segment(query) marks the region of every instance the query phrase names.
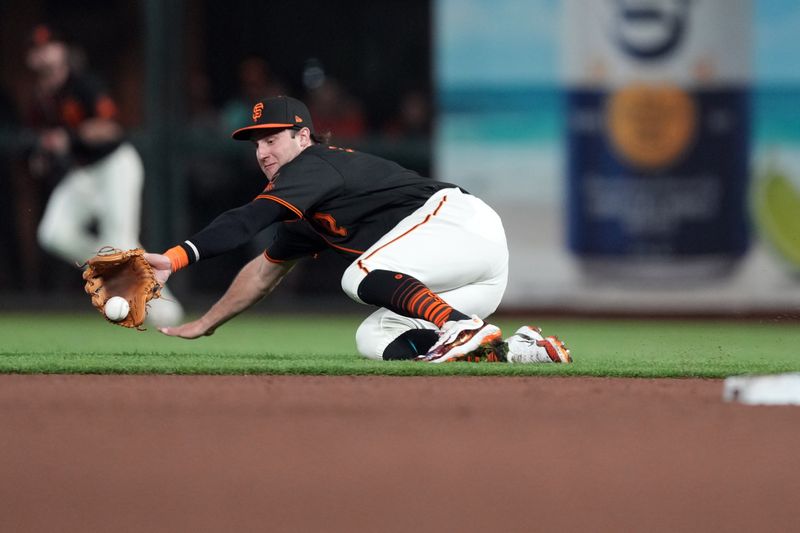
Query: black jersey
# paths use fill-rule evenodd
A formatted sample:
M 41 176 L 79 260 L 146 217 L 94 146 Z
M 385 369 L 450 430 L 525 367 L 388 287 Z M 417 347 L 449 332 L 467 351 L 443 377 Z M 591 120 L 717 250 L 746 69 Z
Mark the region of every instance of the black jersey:
M 82 142 L 77 133 L 79 126 L 86 120 L 92 118 L 101 118 L 112 119 L 116 117 L 117 111 L 116 105 L 97 78 L 89 75 L 78 75 L 71 73 L 63 86 L 52 96 L 40 99 L 35 102 L 29 117 L 30 125 L 36 129 L 64 128 L 68 133 L 72 142 L 71 150 L 72 162 L 80 166 L 93 163 L 115 150 L 121 141 L 106 143 L 99 145 L 88 145 Z
M 328 246 L 351 258 L 361 254 L 390 230 L 400 221 L 422 205 L 437 191 L 454 185 L 426 178 L 391 161 L 369 154 L 333 146 L 317 144 L 307 148 L 293 160 L 282 167 L 256 201 L 273 201 L 288 209 L 299 223 L 284 222 L 275 232 L 275 237 L 266 254 L 276 260 L 290 259 L 318 251 Z
M 205 228 L 180 245 L 191 262 L 225 253 L 247 242 L 259 231 L 269 228 L 272 233 L 271 243 L 265 252 L 272 261 L 285 261 L 313 254 L 330 248 L 351 259 L 363 253 L 403 219 L 425 203 L 437 191 L 456 186 L 424 177 L 393 162 L 373 155 L 327 145 L 317 144 L 307 148 L 291 161 L 281 167 L 262 193 L 250 203 L 223 213 Z

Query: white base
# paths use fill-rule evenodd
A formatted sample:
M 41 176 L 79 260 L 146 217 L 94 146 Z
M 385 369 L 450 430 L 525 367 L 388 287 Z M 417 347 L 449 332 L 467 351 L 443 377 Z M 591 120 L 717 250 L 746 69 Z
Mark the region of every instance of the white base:
M 723 399 L 728 402 L 737 402 L 750 405 L 800 405 L 800 373 L 788 373 L 784 374 L 759 376 L 737 376 L 727 378 L 724 383 L 723 394 Z

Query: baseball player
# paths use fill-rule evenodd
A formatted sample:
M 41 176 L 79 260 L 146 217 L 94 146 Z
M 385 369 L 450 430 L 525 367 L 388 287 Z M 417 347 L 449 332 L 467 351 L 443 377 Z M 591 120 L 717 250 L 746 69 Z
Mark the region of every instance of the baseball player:
M 167 335 L 191 338 L 212 334 L 215 329 L 268 294 L 292 268 L 296 260 L 331 248 L 353 261 L 342 276 L 342 289 L 354 300 L 377 308 L 356 331 L 357 350 L 365 357 L 382 360 L 417 359 L 433 362 L 482 360 L 520 362 L 550 361 L 570 362 L 570 354 L 556 337 L 543 337 L 536 328 L 524 327 L 508 341 L 509 350 L 496 349 L 502 345 L 501 329 L 483 320 L 498 308 L 507 283 L 508 253 L 503 226 L 497 214 L 484 202 L 455 185 L 431 180 L 382 158 L 327 144 L 316 133 L 307 106 L 292 97 L 278 96 L 255 103 L 250 122 L 233 132 L 233 139 L 252 142 L 258 164 L 268 180 L 265 189 L 250 203 L 223 213 L 200 232 L 162 254 L 146 254 L 160 281 L 192 263 L 222 254 L 244 244 L 264 228 L 271 228 L 272 238 L 268 248 L 240 271 L 225 294 L 198 320 L 176 327 L 159 328 Z
M 37 232 L 38 241 L 45 250 L 73 264 L 81 264 L 105 245 L 125 249 L 138 247 L 141 190 L 143 185 L 143 164 L 136 149 L 124 138 L 121 126 L 116 119 L 117 105 L 94 76 L 78 71 L 71 66 L 68 46 L 54 35 L 49 27 L 40 25 L 33 30 L 30 47 L 27 52 L 27 65 L 35 76 L 34 99 L 28 114 L 28 123 L 36 133 L 29 159 L 32 175 L 43 178 L 58 179 L 58 183 L 49 198 Z M 156 325 L 177 324 L 183 317 L 182 307 L 168 291 L 164 299 L 153 303 L 149 319 Z M 90 231 L 92 221 L 96 223 L 96 232 Z

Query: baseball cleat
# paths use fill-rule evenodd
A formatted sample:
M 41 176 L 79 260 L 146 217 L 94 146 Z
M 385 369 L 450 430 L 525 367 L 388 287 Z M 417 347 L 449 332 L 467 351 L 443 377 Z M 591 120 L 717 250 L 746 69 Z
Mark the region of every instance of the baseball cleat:
M 418 356 L 418 360 L 434 363 L 461 361 L 501 361 L 500 356 L 494 348 L 495 345 L 500 344 L 502 333 L 498 327 L 485 322 L 474 314 L 471 318 L 458 321 L 447 322 L 440 333 L 440 338 L 424 356 Z
M 511 363 L 572 363 L 571 353 L 563 343 L 555 336 L 544 337 L 541 333 L 541 328 L 524 325 L 505 341 L 508 348 L 506 360 Z
M 557 336 L 548 336 L 542 341 L 537 342 L 540 346 L 544 346 L 552 362 L 559 363 L 571 363 L 572 359 L 570 351 L 562 341 Z
M 457 360 L 467 362 L 487 362 L 491 363 L 498 362 L 506 362 L 506 356 L 507 350 L 506 345 L 499 337 L 498 339 L 489 343 L 480 346 L 462 358 Z

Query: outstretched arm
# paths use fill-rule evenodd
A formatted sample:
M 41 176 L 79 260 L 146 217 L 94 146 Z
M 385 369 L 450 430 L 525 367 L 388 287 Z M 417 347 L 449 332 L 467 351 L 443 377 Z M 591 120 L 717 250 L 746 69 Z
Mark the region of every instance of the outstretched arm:
M 224 295 L 199 319 L 179 326 L 158 328 L 161 332 L 167 335 L 190 339 L 213 334 L 215 329 L 256 303 L 273 290 L 293 267 L 293 263 L 273 263 L 269 261 L 261 254 L 246 265 L 242 269 L 237 275 Z
M 195 262 L 223 254 L 236 248 L 251 240 L 256 234 L 274 223 L 284 219 L 296 217 L 294 213 L 279 203 L 263 199 L 257 199 L 247 204 L 230 210 L 221 214 L 202 230 L 180 244 L 171 248 L 165 252 L 172 264 L 171 271 L 175 272 Z

